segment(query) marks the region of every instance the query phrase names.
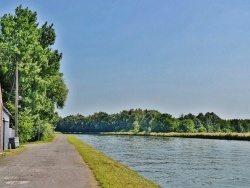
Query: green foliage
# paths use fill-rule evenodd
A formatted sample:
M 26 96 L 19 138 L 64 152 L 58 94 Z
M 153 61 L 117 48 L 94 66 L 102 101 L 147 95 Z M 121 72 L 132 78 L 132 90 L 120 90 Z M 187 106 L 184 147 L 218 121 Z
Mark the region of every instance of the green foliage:
M 45 123 L 42 127 L 42 131 L 40 132 L 42 132 L 41 136 L 42 140 L 47 140 L 54 137 L 54 128 L 51 124 L 47 123 Z
M 137 120 L 133 122 L 132 126 L 134 127 L 133 132 L 138 133 L 136 132 L 140 132 L 141 128 L 140 129 L 140 125 L 138 121 L 139 120 Z
M 202 133 L 206 132 L 206 128 L 203 126 L 202 126 L 198 128 L 198 132 Z
M 34 139 L 35 137 L 35 129 L 33 125 L 33 121 L 27 116 L 24 114 L 22 114 L 19 119 L 19 136 L 20 142 L 24 143 Z
M 49 131 L 48 124 L 53 124 L 58 117 L 59 116 L 53 112 L 58 108 L 63 108 L 68 92 L 67 88 L 63 80 L 63 76 L 60 72 L 60 61 L 62 58 L 62 54 L 57 50 L 53 50 L 52 46 L 55 42 L 56 36 L 53 24 L 49 25 L 47 22 L 39 28 L 39 24 L 37 21 L 37 13 L 32 11 L 27 8 L 23 8 L 20 6 L 16 8 L 14 15 L 10 14 L 6 14 L 0 18 L 0 79 L 2 83 L 4 105 L 8 106 L 11 113 L 14 114 L 13 105 L 14 107 L 13 88 L 16 61 L 19 63 L 19 94 L 21 97 L 19 109 L 20 115 L 19 114 L 20 129 L 19 135 L 22 141 L 26 141 L 34 139 L 37 137 L 36 133 L 38 125 L 43 125 L 45 133 L 41 134 L 46 137 L 50 135 Z M 28 122 L 26 117 L 29 117 Z
M 194 127 L 194 123 L 192 119 L 184 119 L 183 121 L 182 119 L 178 129 L 178 132 L 186 132 L 184 133 L 192 132 L 196 132 Z
M 215 114 L 209 112 L 204 115 L 201 113 L 197 116 L 191 114 L 183 115 L 179 118 L 175 118 L 168 114 L 162 114 L 158 111 L 152 110 L 131 109 L 130 111 L 125 110 L 117 114 L 109 114 L 102 112 L 96 113 L 87 117 L 85 117 L 79 114 L 75 116 L 70 116 L 60 119 L 55 130 L 63 132 L 126 132 L 137 133 L 142 132 L 148 134 L 151 132 L 165 133 L 169 132 L 192 133 L 223 132 L 227 133 L 232 132 L 250 132 L 250 120 L 224 120 L 219 117 Z

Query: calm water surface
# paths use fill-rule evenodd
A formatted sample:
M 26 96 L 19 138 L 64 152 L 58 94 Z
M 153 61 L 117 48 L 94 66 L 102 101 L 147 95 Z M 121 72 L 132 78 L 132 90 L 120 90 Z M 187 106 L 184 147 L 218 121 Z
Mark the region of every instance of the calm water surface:
M 209 140 L 205 139 L 179 138 L 150 137 L 136 136 L 111 136 L 89 135 L 76 135 L 85 142 L 106 154 L 112 158 L 126 165 L 137 172 L 141 175 L 155 182 L 163 187 L 169 188 L 192 187 L 203 188 L 214 187 L 218 188 L 223 187 L 232 188 L 241 187 L 239 188 L 250 187 L 250 142 L 244 141 Z

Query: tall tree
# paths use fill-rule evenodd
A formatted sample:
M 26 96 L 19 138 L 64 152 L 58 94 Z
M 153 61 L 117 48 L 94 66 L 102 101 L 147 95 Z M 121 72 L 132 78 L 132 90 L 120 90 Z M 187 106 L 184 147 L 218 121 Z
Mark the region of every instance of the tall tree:
M 19 108 L 20 114 L 20 137 L 27 133 L 32 135 L 27 139 L 23 138 L 22 142 L 30 139 L 34 139 L 37 135 L 37 130 L 47 132 L 59 117 L 55 112 L 56 108 L 63 108 L 68 92 L 68 90 L 64 82 L 62 73 L 60 73 L 60 62 L 62 58 L 62 54 L 57 50 L 53 50 L 52 46 L 55 42 L 56 36 L 53 24 L 49 25 L 47 22 L 40 27 L 37 21 L 37 13 L 32 11 L 27 8 L 23 8 L 20 6 L 15 9 L 15 14 L 6 14 L 0 18 L 0 48 L 1 52 L 0 59 L 0 78 L 2 82 L 4 103 L 12 110 L 14 105 L 13 95 L 14 69 L 17 62 L 19 63 L 19 88 L 21 99 Z M 43 132 L 39 132 L 43 135 Z

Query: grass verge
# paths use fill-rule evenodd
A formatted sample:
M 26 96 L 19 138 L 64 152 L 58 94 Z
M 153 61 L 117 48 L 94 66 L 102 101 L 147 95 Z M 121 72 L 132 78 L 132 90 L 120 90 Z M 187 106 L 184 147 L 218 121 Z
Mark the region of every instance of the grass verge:
M 241 140 L 250 141 L 250 133 L 178 133 L 174 132 L 166 133 L 153 133 L 155 132 L 149 133 L 141 132 L 137 133 L 127 132 L 108 132 L 106 133 L 101 133 L 99 134 L 110 135 L 131 135 L 146 136 L 144 135 L 151 136 L 159 136 L 172 137 L 176 137 L 195 138 L 212 139 L 216 139 L 233 140 Z
M 52 137 L 42 140 L 37 141 L 27 142 L 23 143 L 23 145 L 32 144 L 36 144 L 45 143 L 52 142 L 54 140 L 55 136 L 53 137 Z
M 104 154 L 90 146 L 86 144 L 79 139 L 73 136 L 67 136 L 68 142 L 74 145 L 76 149 L 93 172 L 94 175 L 100 186 L 104 188 L 152 188 L 161 187 L 154 183 L 149 180 L 145 179 L 135 172 L 131 170 L 126 166 L 110 158 Z
M 20 154 L 28 150 L 27 149 L 25 146 L 19 146 L 19 147 L 15 149 L 11 149 L 5 150 L 4 151 L 3 155 L 0 155 L 0 159 L 2 157 L 16 155 Z

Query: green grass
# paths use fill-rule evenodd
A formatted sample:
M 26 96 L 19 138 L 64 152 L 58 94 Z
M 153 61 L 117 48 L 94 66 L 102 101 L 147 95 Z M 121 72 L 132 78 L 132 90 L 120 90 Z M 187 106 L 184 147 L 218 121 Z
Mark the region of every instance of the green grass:
M 43 140 L 35 141 L 28 142 L 22 143 L 23 145 L 32 144 L 46 143 L 51 142 L 53 141 L 55 137 L 49 137 L 51 138 L 47 138 Z
M 146 136 L 144 135 L 152 136 L 156 136 L 173 137 L 177 137 L 194 138 L 213 139 L 217 139 L 234 140 L 241 140 L 250 141 L 250 133 L 178 133 L 174 132 L 166 133 L 153 133 L 155 132 L 150 133 L 138 132 L 140 133 L 124 132 L 109 132 L 107 133 L 102 133 L 100 134 L 111 135 L 131 135 Z
M 24 146 L 19 146 L 18 148 L 14 149 L 12 149 L 4 150 L 3 155 L 0 155 L 0 159 L 2 157 L 8 156 L 17 155 L 26 151 L 27 151 L 27 148 Z
M 79 139 L 73 136 L 67 136 L 68 142 L 74 145 L 76 149 L 82 157 L 84 161 L 88 164 L 100 186 L 104 188 L 152 188 L 161 187 L 154 183 L 142 177 L 135 172 L 131 170 L 126 166 L 110 158 L 104 154 L 90 146 L 86 144 Z

